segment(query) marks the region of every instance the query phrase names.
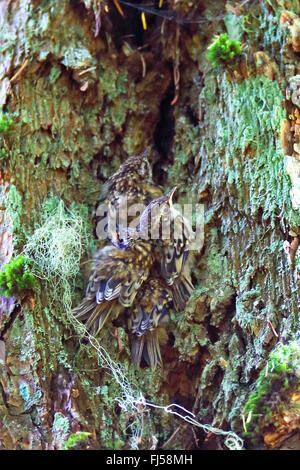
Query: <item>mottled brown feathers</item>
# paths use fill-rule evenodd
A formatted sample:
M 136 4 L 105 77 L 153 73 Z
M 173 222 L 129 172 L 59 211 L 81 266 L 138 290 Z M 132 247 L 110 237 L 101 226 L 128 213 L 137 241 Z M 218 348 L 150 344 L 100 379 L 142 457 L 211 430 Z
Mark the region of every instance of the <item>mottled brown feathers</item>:
M 184 309 L 193 289 L 188 247 L 191 239 L 191 230 L 183 217 L 173 206 L 172 199 L 175 188 L 169 193 L 163 196 L 161 189 L 153 183 L 150 165 L 148 159 L 149 148 L 142 155 L 129 158 L 108 181 L 108 191 L 106 199 L 111 210 L 117 210 L 121 200 L 126 197 L 131 204 L 139 202 L 147 206 L 140 216 L 135 228 L 126 228 L 121 236 L 117 225 L 115 232 L 111 233 L 111 242 L 96 253 L 92 265 L 92 270 L 87 287 L 85 297 L 80 305 L 73 310 L 74 315 L 85 324 L 86 328 L 93 334 L 97 335 L 106 323 L 114 319 L 122 312 L 127 320 L 127 326 L 130 338 L 132 359 L 135 365 L 140 368 L 142 361 L 153 369 L 162 362 L 160 344 L 168 339 L 165 327 L 168 321 L 170 309 L 175 308 L 178 312 Z M 153 237 L 153 230 L 160 236 L 162 228 L 162 221 L 171 221 L 171 238 Z

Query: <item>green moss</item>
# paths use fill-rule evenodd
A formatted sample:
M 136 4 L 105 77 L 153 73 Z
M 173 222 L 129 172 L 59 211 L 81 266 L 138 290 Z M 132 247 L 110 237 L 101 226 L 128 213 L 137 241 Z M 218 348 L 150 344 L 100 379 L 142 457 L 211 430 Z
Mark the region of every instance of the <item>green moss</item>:
M 204 100 L 207 105 L 211 105 L 215 103 L 217 99 L 217 81 L 216 77 L 214 73 L 208 73 L 205 80 L 205 85 L 203 89 L 201 94 L 201 98 L 204 99 Z
M 227 33 L 223 33 L 216 39 L 211 43 L 209 47 L 206 55 L 207 59 L 211 62 L 213 67 L 220 65 L 225 65 L 231 68 L 238 55 L 242 55 L 242 50 L 240 42 L 234 39 L 230 39 Z
M 111 101 L 115 100 L 121 93 L 126 93 L 127 89 L 127 85 L 128 79 L 126 73 L 118 73 L 113 69 L 108 67 L 106 68 L 102 67 L 100 74 L 100 83 L 102 84 L 104 92 L 105 92 Z
M 1 160 L 5 158 L 6 158 L 7 154 L 6 148 L 2 145 L 4 145 L 4 141 L 2 136 L 1 135 L 4 132 L 10 131 L 9 130 L 13 124 L 13 120 L 11 118 L 4 114 L 0 114 L 0 161 Z
M 5 132 L 9 130 L 13 124 L 13 120 L 6 115 L 5 114 L 1 114 L 0 117 L 0 133 Z
M 88 439 L 89 439 L 90 433 L 84 432 L 78 432 L 70 435 L 70 436 L 62 449 L 63 450 L 76 450 L 84 448 L 87 443 Z
M 199 146 L 199 130 L 197 127 L 191 126 L 188 120 L 185 116 L 181 116 L 176 122 L 176 131 L 174 144 L 174 162 L 169 171 L 169 177 L 171 181 L 171 187 L 175 185 L 178 186 L 177 192 L 186 192 L 187 184 L 191 183 L 193 171 L 193 156 L 197 153 Z M 190 203 L 191 194 L 189 192 L 189 198 L 188 202 Z
M 108 442 L 108 448 L 111 449 L 116 450 L 120 450 L 124 447 L 125 443 L 123 440 L 119 439 L 115 439 L 114 441 L 110 442 Z
M 277 415 L 287 410 L 292 410 L 296 414 L 300 416 L 300 404 L 295 402 L 291 403 L 291 395 L 300 393 L 300 384 L 299 380 L 300 366 L 300 343 L 292 340 L 289 344 L 279 346 L 270 354 L 268 364 L 261 372 L 256 382 L 256 386 L 255 390 L 249 397 L 245 406 L 245 418 L 251 416 L 250 422 L 247 426 L 247 435 L 258 436 L 261 434 L 261 429 L 267 426 L 275 425 Z
M 279 134 L 283 122 L 286 118 L 286 112 L 283 105 L 284 99 L 282 91 L 278 83 L 263 76 L 253 77 L 240 83 L 227 81 L 226 74 L 209 73 L 205 80 L 205 85 L 200 97 L 209 112 L 209 119 L 202 136 L 199 128 L 190 124 L 185 115 L 176 120 L 176 132 L 174 142 L 174 164 L 169 171 L 170 181 L 180 187 L 183 181 L 198 192 L 208 188 L 211 196 L 223 202 L 225 186 L 230 204 L 249 217 L 255 217 L 261 207 L 264 219 L 271 218 L 271 226 L 275 224 L 284 206 L 285 215 L 293 221 L 293 226 L 299 225 L 299 216 L 292 208 L 290 196 L 291 182 L 285 171 L 285 163 L 280 141 Z M 223 224 L 221 229 L 224 233 L 229 230 L 239 231 L 240 227 L 232 220 L 230 226 Z M 195 178 L 195 167 L 200 161 L 201 165 Z M 215 179 L 217 173 L 219 178 Z
M 61 73 L 61 69 L 55 66 L 53 66 L 50 71 L 49 78 L 50 85 L 51 84 L 55 83 L 58 78 L 60 77 Z
M 32 265 L 32 260 L 29 259 L 22 256 L 18 256 L 18 257 L 11 260 L 10 263 L 3 266 L 3 269 L 0 273 L 0 295 L 7 296 L 5 297 L 19 296 L 28 290 L 34 290 L 36 287 L 36 281 L 34 275 L 30 272 L 30 268 Z
M 81 68 L 86 68 L 92 66 L 90 65 L 95 65 L 96 62 L 87 48 L 82 46 L 78 48 L 71 47 L 65 50 L 63 58 L 61 62 L 68 68 L 75 69 L 79 68 L 79 63 Z
M 281 10 L 289 10 L 296 14 L 300 14 L 300 5 L 298 0 L 274 0 L 274 3 L 279 6 L 277 7 Z

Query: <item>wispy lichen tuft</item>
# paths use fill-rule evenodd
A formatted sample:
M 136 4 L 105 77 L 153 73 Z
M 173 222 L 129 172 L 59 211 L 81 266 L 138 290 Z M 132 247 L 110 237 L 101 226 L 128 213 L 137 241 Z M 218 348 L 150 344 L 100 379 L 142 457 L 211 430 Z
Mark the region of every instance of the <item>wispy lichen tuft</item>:
M 83 219 L 78 213 L 67 210 L 62 200 L 50 199 L 45 202 L 42 211 L 42 218 L 44 221 L 28 239 L 23 251 L 27 256 L 31 257 L 34 262 L 32 268 L 35 276 L 43 281 L 50 283 L 51 287 L 49 291 L 54 298 L 49 301 L 59 302 L 62 308 L 69 310 L 71 306 L 71 296 L 74 289 L 75 278 L 79 272 L 79 267 L 81 258 L 83 251 L 83 244 L 87 236 Z

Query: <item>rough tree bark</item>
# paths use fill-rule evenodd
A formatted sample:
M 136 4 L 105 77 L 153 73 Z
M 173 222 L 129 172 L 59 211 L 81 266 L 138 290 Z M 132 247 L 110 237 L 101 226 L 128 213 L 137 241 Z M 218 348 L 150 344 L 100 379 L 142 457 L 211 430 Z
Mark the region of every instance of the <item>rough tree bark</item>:
M 299 327 L 299 209 L 300 125 L 298 91 L 300 39 L 300 8 L 296 0 L 233 2 L 185 1 L 165 0 L 161 11 L 177 11 L 171 21 L 147 13 L 147 28 L 144 32 L 139 10 L 121 4 L 125 17 L 120 14 L 112 1 L 94 0 L 0 0 L 0 105 L 6 118 L 13 120 L 11 127 L 0 134 L 2 202 L 1 207 L 1 263 L 7 263 L 26 246 L 40 268 L 36 290 L 14 298 L 1 298 L 0 325 L 0 444 L 3 449 L 61 449 L 76 432 L 83 431 L 81 448 L 117 449 L 134 447 L 149 448 L 155 444 L 166 449 L 224 448 L 224 436 L 211 435 L 160 409 L 130 409 L 130 386 L 135 394 L 141 391 L 148 402 L 163 405 L 176 403 L 193 412 L 197 421 L 244 436 L 246 448 L 299 447 L 299 348 L 297 354 L 297 331 Z M 95 237 L 96 208 L 104 182 L 128 156 L 141 153 L 149 144 L 153 148 L 151 159 L 155 181 L 167 187 L 178 186 L 179 202 L 205 203 L 205 246 L 195 257 L 193 276 L 196 289 L 184 313 L 171 315 L 168 343 L 162 347 L 165 369 L 152 372 L 145 368 L 136 372 L 131 364 L 127 335 L 122 325 L 108 327 L 99 340 L 114 362 L 122 364 L 124 376 L 104 368 L 94 344 L 84 341 L 66 310 L 82 297 L 88 271 L 87 263 L 98 243 Z M 211 67 L 206 58 L 207 48 L 214 36 L 227 31 L 229 36 L 244 43 L 243 54 L 233 67 Z M 283 346 L 291 374 L 273 377 L 271 367 Z M 260 414 L 248 405 L 251 394 L 260 404 Z M 282 401 L 279 388 L 284 386 L 286 399 Z M 261 382 L 269 380 L 263 392 L 259 391 Z M 116 398 L 120 397 L 127 410 L 121 409 Z

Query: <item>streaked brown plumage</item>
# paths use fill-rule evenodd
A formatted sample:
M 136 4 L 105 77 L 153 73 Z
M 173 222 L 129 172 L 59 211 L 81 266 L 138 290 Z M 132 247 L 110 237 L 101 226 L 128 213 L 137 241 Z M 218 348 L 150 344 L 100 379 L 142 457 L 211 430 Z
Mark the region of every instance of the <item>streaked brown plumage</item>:
M 131 349 L 132 359 L 137 368 L 139 369 L 142 357 L 153 370 L 158 365 L 163 363 L 160 350 L 160 343 L 166 342 L 167 336 L 164 326 L 168 322 L 169 310 L 172 305 L 172 297 L 170 291 L 164 284 L 162 279 L 156 278 L 147 280 L 139 291 L 133 304 L 129 312 L 128 324 L 131 340 Z
M 179 275 L 173 282 L 174 283 L 170 286 L 175 310 L 179 312 L 184 310 L 189 299 L 194 289 L 194 287 L 191 278 L 191 272 L 190 259 L 188 258 L 185 263 L 181 273 Z
M 119 241 L 117 236 L 113 243 L 99 250 L 94 259 L 93 266 L 93 271 L 90 277 L 85 298 L 81 304 L 72 311 L 75 317 L 85 322 L 87 329 L 95 335 L 99 332 L 111 314 L 116 318 L 122 309 L 131 306 L 138 291 L 148 277 L 155 260 L 153 252 L 152 240 L 148 238 L 149 222 L 149 213 L 153 208 L 156 216 L 152 221 L 153 226 L 160 223 L 161 215 L 170 202 L 171 193 L 151 202 L 142 214 L 137 230 L 128 230 L 126 239 Z
M 130 157 L 120 166 L 119 170 L 112 175 L 108 180 L 107 195 L 106 200 L 113 206 L 118 205 L 122 196 L 126 196 L 128 201 L 128 205 L 138 203 L 149 204 L 151 200 L 155 199 L 163 195 L 162 189 L 154 184 L 152 178 L 152 171 L 148 159 L 150 152 L 150 147 L 148 147 L 141 155 Z
M 148 160 L 150 152 L 150 146 L 140 155 L 128 158 L 112 176 L 108 180 L 106 187 L 106 196 L 104 202 L 107 206 L 107 217 L 113 219 L 116 217 L 116 225 L 115 230 L 119 235 L 119 224 L 127 226 L 136 218 L 134 214 L 130 214 L 129 209 L 138 203 L 145 207 L 153 200 L 163 196 L 163 189 L 153 183 L 151 167 Z M 126 216 L 126 220 L 125 224 L 118 219 L 123 217 L 122 212 L 123 207 L 127 207 Z M 109 232 L 109 237 L 112 235 Z
M 186 304 L 194 288 L 191 279 L 191 268 L 189 246 L 192 235 L 192 230 L 188 222 L 173 205 L 172 198 L 176 188 L 173 188 L 171 192 L 166 195 L 151 202 L 141 216 L 137 230 L 133 230 L 127 229 L 126 235 L 137 233 L 142 237 L 148 237 L 153 249 L 155 263 L 159 265 L 161 275 L 165 282 L 170 288 L 172 295 L 175 309 L 178 311 L 184 310 Z M 159 238 L 155 239 L 151 238 L 156 227 L 161 234 L 162 219 L 167 225 L 170 224 L 170 238 L 164 239 Z M 159 207 L 166 200 L 169 202 L 165 206 Z
M 108 216 L 118 210 L 124 198 L 127 197 L 127 208 L 132 204 L 141 203 L 147 206 L 141 215 L 135 228 L 127 227 L 121 232 L 121 226 L 116 225 L 116 231 L 111 231 L 110 235 L 111 243 L 96 254 L 93 264 L 93 271 L 90 277 L 84 301 L 72 311 L 78 319 L 84 322 L 90 332 L 97 335 L 107 320 L 116 318 L 122 311 L 126 312 L 131 343 L 132 359 L 136 366 L 140 367 L 142 359 L 153 369 L 162 362 L 160 345 L 167 337 L 165 326 L 170 308 L 174 308 L 178 311 L 183 311 L 192 291 L 190 255 L 188 249 L 191 237 L 191 229 L 187 222 L 173 206 L 172 199 L 175 188 L 168 194 L 162 197 L 162 189 L 153 183 L 150 165 L 148 161 L 149 148 L 141 155 L 129 158 L 108 181 L 106 201 L 108 205 Z M 171 238 L 162 239 L 162 222 L 171 222 Z M 156 229 L 158 237 L 152 236 Z M 128 222 L 132 221 L 128 216 Z
M 87 288 L 85 298 L 81 304 L 73 310 L 73 314 L 80 320 L 85 322 L 86 328 L 96 336 L 101 329 L 112 312 L 114 318 L 116 318 L 122 309 L 131 305 L 142 283 L 148 278 L 150 269 L 154 260 L 151 251 L 151 247 L 148 242 L 140 240 L 128 240 L 128 244 L 123 247 L 118 247 L 111 245 L 104 247 L 97 253 L 93 263 L 93 271 L 90 277 Z
M 171 199 L 169 207 L 170 209 L 170 238 L 165 240 L 160 240 L 155 247 L 155 256 L 160 262 L 161 270 L 161 274 L 167 284 L 171 289 L 175 309 L 178 311 L 184 310 L 186 304 L 194 288 L 191 279 L 191 272 L 189 247 L 192 237 L 192 230 L 188 222 L 174 207 Z

